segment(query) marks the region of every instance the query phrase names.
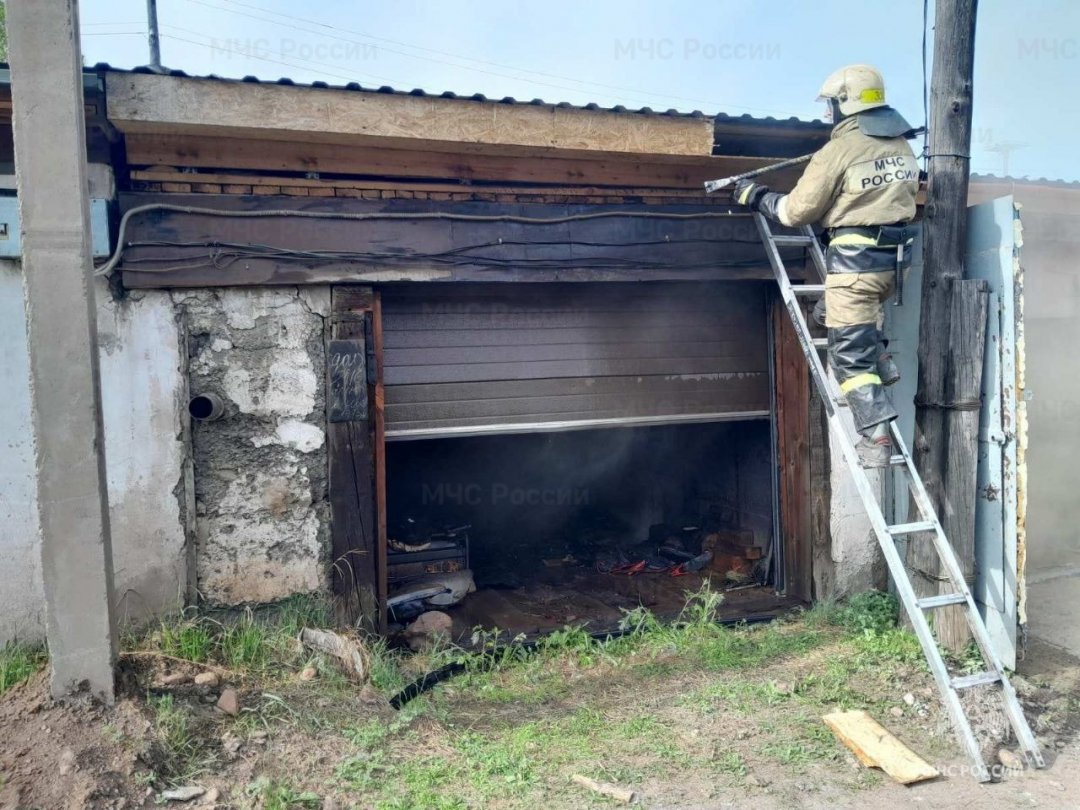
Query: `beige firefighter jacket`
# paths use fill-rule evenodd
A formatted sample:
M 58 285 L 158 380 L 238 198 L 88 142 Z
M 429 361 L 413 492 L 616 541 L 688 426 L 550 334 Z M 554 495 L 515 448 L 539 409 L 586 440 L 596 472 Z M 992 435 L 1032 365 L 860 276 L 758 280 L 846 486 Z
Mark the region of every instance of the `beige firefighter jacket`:
M 916 211 L 915 200 L 919 185 L 919 166 L 914 154 L 904 137 L 884 138 L 866 135 L 859 129 L 857 115 L 842 121 L 833 128 L 829 142 L 814 155 L 794 189 L 780 200 L 776 213 L 783 225 L 796 226 L 818 223 L 825 228 L 844 226 L 869 226 L 908 222 L 914 218 Z

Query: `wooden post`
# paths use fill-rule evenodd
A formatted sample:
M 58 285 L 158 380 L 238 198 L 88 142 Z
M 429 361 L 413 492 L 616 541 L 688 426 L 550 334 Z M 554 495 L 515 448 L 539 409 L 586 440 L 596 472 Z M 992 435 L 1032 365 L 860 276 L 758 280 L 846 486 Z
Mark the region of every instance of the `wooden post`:
M 778 299 L 772 309 L 775 348 L 774 352 L 778 443 L 780 522 L 781 539 L 784 545 L 785 577 L 785 593 L 808 603 L 813 599 L 813 535 L 811 529 L 811 507 L 812 493 L 810 459 L 810 381 L 807 363 L 801 349 L 795 329 L 784 305 Z
M 971 129 L 974 40 L 977 0 L 937 0 L 935 16 L 933 70 L 930 97 L 929 178 L 924 228 L 924 262 L 919 353 L 919 377 L 914 458 L 929 494 L 953 544 L 962 536 L 973 536 L 973 517 L 964 525 L 960 511 L 949 507 L 968 498 L 950 487 L 963 487 L 958 475 L 945 475 L 955 465 L 965 470 L 970 456 L 972 465 L 977 452 L 977 437 L 973 436 L 968 447 L 960 435 L 951 442 L 947 384 L 953 352 L 971 356 L 971 347 L 952 346 L 953 287 L 962 278 L 966 238 Z M 908 547 L 908 561 L 916 591 L 921 595 L 937 593 L 941 572 L 936 559 L 928 559 L 926 541 L 914 537 Z M 964 545 L 957 549 L 964 569 L 973 564 L 971 548 Z M 966 645 L 966 636 L 948 641 L 949 648 Z M 969 338 L 975 337 L 966 328 L 962 333 Z M 947 521 L 946 512 L 954 512 Z
M 988 284 L 979 279 L 957 281 L 952 284 L 949 341 L 951 349 L 945 375 L 943 400 L 938 411 L 944 415 L 945 465 L 943 473 L 944 504 L 938 516 L 961 565 L 966 582 L 971 586 L 975 576 L 975 519 L 977 476 L 977 453 L 987 317 Z M 956 589 L 945 578 L 930 537 L 918 537 L 909 544 L 908 564 L 914 575 L 913 580 L 921 585 L 920 594 L 952 593 Z M 933 622 L 939 641 L 948 649 L 961 653 L 971 638 L 966 618 L 966 606 L 952 606 L 934 611 Z
M 331 582 L 340 623 L 376 632 L 381 626 L 378 601 L 377 528 L 374 455 L 371 425 L 371 392 L 366 373 L 366 362 L 367 348 L 365 323 L 374 304 L 370 288 L 336 287 L 332 291 L 332 319 L 327 357 L 327 390 L 329 477 L 331 512 Z

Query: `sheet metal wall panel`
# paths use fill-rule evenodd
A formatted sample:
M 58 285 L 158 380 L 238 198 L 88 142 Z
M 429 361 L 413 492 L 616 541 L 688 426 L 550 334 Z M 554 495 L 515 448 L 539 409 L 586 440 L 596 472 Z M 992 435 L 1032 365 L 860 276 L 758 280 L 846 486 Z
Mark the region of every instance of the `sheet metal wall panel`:
M 998 655 L 1007 667 L 1015 667 L 1017 652 L 1017 625 L 1022 619 L 1023 570 L 1017 559 L 1023 536 L 1023 482 L 1026 476 L 1022 459 L 1025 442 L 1022 391 L 1018 390 L 1023 368 L 1023 284 L 1019 253 L 1022 243 L 1019 230 L 1019 213 L 1011 195 L 969 207 L 966 271 L 968 277 L 986 280 L 991 289 L 980 420 L 975 535 L 976 580 L 972 589 Z
M 488 285 L 389 287 L 383 291 L 384 364 L 388 437 L 411 431 L 582 420 L 768 412 L 769 407 L 765 285 L 739 282 L 708 284 L 675 283 L 620 285 L 565 284 L 536 286 Z

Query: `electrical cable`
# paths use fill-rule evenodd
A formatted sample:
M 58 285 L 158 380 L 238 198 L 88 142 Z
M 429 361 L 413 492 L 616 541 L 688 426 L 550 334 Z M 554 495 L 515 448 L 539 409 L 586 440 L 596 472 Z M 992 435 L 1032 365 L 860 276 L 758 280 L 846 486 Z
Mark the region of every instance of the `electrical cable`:
M 335 34 L 298 27 L 296 21 L 326 29 L 393 43 L 421 50 L 434 50 L 336 27 L 313 19 L 286 14 L 238 2 L 232 4 L 285 18 L 292 21 L 288 23 L 199 0 L 186 0 L 191 3 L 270 24 L 331 38 L 353 45 L 365 45 L 365 43 Z M 586 93 L 588 89 L 569 87 L 520 76 L 513 76 L 498 72 L 405 52 L 382 46 L 384 51 L 409 58 L 476 72 L 501 78 L 543 86 L 575 93 Z M 651 100 L 662 94 L 650 95 L 632 89 L 600 84 L 526 69 L 506 66 L 510 70 L 552 77 L 575 82 L 595 85 Z M 753 113 L 760 112 L 789 117 L 790 112 L 732 105 L 725 105 L 685 97 L 663 94 L 665 98 L 687 101 L 708 106 L 714 106 L 718 109 L 738 109 Z M 455 56 L 455 58 L 484 63 L 484 61 Z M 393 84 L 399 84 L 388 79 Z
M 108 260 L 94 271 L 95 276 L 105 276 L 114 269 L 121 259 L 126 248 L 125 239 L 129 223 L 134 216 L 153 211 L 161 211 L 227 218 L 294 218 L 360 221 L 413 221 L 432 220 L 474 222 L 499 222 L 530 225 L 554 225 L 608 218 L 625 218 L 675 220 L 725 219 L 749 216 L 743 213 L 735 213 L 729 210 L 725 213 L 702 212 L 685 214 L 647 211 L 609 211 L 544 218 L 515 215 L 486 215 L 443 212 L 336 212 L 287 209 L 274 209 L 255 211 L 228 210 L 166 203 L 152 203 L 133 207 L 124 213 L 119 224 L 116 248 Z
M 929 20 L 929 0 L 923 0 L 923 22 L 921 55 L 922 61 L 922 82 L 924 117 L 924 133 L 922 155 L 924 165 L 923 170 L 928 172 L 929 150 L 929 121 L 928 88 L 927 49 Z
M 333 69 L 330 71 L 320 70 L 315 72 L 347 82 L 355 81 L 358 77 L 367 78 L 394 83 L 393 79 L 384 75 L 367 72 L 355 74 L 345 74 L 333 71 L 341 70 L 341 65 L 313 60 L 298 56 L 289 57 L 295 62 L 305 63 L 300 65 L 264 56 L 244 50 L 231 51 L 231 40 L 225 40 L 221 43 L 212 37 L 208 37 L 203 32 L 170 23 L 164 23 L 163 27 L 171 29 L 211 40 L 210 44 L 182 39 L 178 37 L 174 38 L 220 51 L 223 49 L 242 57 L 259 60 L 301 69 L 305 69 L 305 65 L 314 65 L 320 67 Z
M 302 70 L 307 70 L 320 75 L 344 81 L 353 81 L 356 77 L 333 73 L 287 62 L 253 54 L 246 54 L 244 58 L 248 58 Z M 159 35 L 163 38 L 212 49 L 216 46 L 206 43 L 200 42 L 165 32 Z

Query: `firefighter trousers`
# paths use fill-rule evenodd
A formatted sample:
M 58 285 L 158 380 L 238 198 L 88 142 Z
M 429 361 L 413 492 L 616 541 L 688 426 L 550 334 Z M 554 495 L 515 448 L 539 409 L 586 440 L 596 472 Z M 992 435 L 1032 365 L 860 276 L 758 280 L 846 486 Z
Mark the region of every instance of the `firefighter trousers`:
M 897 414 L 883 386 L 878 371 L 878 361 L 885 353 L 884 339 L 878 325 L 882 317 L 882 304 L 892 296 L 895 286 L 895 270 L 881 272 L 829 272 L 826 278 L 825 302 L 825 324 L 828 328 L 828 356 L 830 365 L 851 409 L 857 430 L 863 435 L 871 435 L 875 426 L 895 419 Z

